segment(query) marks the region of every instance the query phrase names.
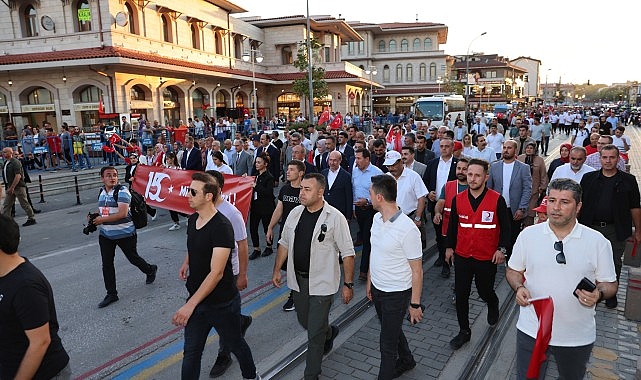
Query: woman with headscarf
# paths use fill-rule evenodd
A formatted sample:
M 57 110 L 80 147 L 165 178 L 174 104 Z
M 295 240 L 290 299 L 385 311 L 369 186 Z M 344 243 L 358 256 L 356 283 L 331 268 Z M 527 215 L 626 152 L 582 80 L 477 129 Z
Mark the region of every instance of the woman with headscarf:
M 538 155 L 537 147 L 535 142 L 529 142 L 525 148 L 525 154 L 520 155 L 517 159 L 525 164 L 529 165 L 532 178 L 532 192 L 529 202 L 527 214 L 523 222 L 526 227 L 534 224 L 534 218 L 536 213 L 533 209 L 537 207 L 540 203 L 542 198 L 544 197 L 549 180 L 546 174 L 545 160 Z
M 549 166 L 547 176 L 548 174 L 548 181 L 550 180 L 555 170 L 559 167 L 566 163 L 569 163 L 569 158 L 570 150 L 572 149 L 572 145 L 569 143 L 565 143 L 560 145 L 560 157 L 552 161 Z

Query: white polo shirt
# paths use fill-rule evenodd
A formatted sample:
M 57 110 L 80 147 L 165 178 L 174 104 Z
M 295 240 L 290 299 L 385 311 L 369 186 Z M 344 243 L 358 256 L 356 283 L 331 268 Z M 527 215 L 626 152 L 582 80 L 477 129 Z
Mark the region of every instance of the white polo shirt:
M 396 200 L 397 204 L 406 216 L 407 215 L 416 210 L 418 205 L 418 199 L 427 195 L 428 191 L 419 174 L 408 168 L 404 167 L 401 175 L 397 180 L 397 198 Z M 387 174 L 393 176 L 389 171 Z
M 595 171 L 595 169 L 590 166 L 583 164 L 580 170 L 575 173 L 571 168 L 571 163 L 566 163 L 556 169 L 553 174 L 551 180 L 558 178 L 568 178 L 580 183 L 582 178 L 584 174 L 590 172 Z
M 552 297 L 554 304 L 552 334 L 550 345 L 575 347 L 593 343 L 596 339 L 595 308 L 582 306 L 573 294 L 576 287 L 584 276 L 594 282 L 616 282 L 616 275 L 612 258 L 612 249 L 608 240 L 600 233 L 577 222 L 571 233 L 562 240 L 566 264 L 558 264 L 555 258 L 559 252 L 554 249 L 554 243 L 559 240 L 549 226 L 548 221 L 524 229 L 519 235 L 513 249 L 513 253 L 507 265 L 517 271 L 525 271 L 525 285 L 532 298 Z M 517 329 L 535 339 L 539 324 L 533 305 L 520 308 Z

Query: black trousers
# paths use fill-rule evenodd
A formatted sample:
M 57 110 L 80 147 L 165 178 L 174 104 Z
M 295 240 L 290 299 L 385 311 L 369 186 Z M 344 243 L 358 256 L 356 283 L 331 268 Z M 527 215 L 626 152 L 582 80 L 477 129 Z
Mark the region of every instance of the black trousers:
M 362 253 L 360 265 L 360 273 L 368 273 L 369 267 L 371 248 L 371 230 L 373 222 L 373 218 L 376 212 L 370 205 L 369 207 L 356 207 L 355 212 L 358 225 L 362 240 Z
M 454 253 L 455 273 L 455 283 L 456 305 L 457 317 L 459 325 L 461 331 L 470 331 L 469 320 L 469 298 L 471 291 L 471 285 L 474 280 L 479 296 L 490 306 L 498 307 L 499 300 L 494 290 L 494 286 L 497 269 L 497 265 L 489 261 L 482 261 L 472 258 L 465 258 Z
M 264 233 L 266 234 L 274 209 L 273 207 L 266 207 L 262 205 L 258 205 L 252 204 L 251 208 L 251 212 L 249 217 L 250 227 L 250 232 L 252 243 L 254 248 L 260 247 L 260 239 L 258 231 L 259 224 L 262 222 L 263 228 Z M 268 243 L 268 247 L 272 245 Z
M 446 251 L 445 242 L 445 237 L 442 233 L 442 223 L 437 224 L 433 223 L 433 212 L 431 215 L 432 223 L 434 227 L 435 233 L 435 239 L 437 244 L 438 252 L 438 256 L 443 262 L 443 267 L 449 268 L 449 264 L 445 260 L 445 249 Z
M 132 236 L 119 239 L 109 239 L 99 234 L 99 244 L 101 252 L 102 262 L 102 268 L 104 283 L 108 294 L 113 295 L 117 295 L 116 284 L 116 278 L 114 262 L 116 246 L 120 248 L 129 262 L 138 268 L 145 274 L 150 274 L 153 270 L 150 264 L 146 262 L 143 258 L 138 255 L 137 250 L 137 234 Z

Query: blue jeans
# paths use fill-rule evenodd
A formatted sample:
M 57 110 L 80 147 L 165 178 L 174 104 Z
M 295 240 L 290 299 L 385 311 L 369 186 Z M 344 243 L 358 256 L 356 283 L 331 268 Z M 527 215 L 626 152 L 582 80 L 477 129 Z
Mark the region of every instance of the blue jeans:
M 405 363 L 413 361 L 413 357 L 406 338 L 402 329 L 403 319 L 408 311 L 411 295 L 411 288 L 405 291 L 389 292 L 384 292 L 377 289 L 372 285 L 371 290 L 372 298 L 381 327 L 380 341 L 381 363 L 378 378 L 379 380 L 392 379 L 394 375 L 397 360 Z
M 214 305 L 202 303 L 196 307 L 185 328 L 184 337 L 184 355 L 181 374 L 181 379 L 199 379 L 201 366 L 201 359 L 208 335 L 212 327 L 215 328 L 221 339 L 238 360 L 243 378 L 252 379 L 256 377 L 256 369 L 250 348 L 245 340 L 241 335 L 240 308 L 241 303 L 240 294 L 238 293 L 231 301 Z

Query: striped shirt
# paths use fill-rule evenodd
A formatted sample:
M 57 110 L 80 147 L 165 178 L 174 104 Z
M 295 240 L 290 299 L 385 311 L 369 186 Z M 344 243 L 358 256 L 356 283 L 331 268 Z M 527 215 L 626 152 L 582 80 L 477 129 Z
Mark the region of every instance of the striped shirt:
M 112 240 L 129 237 L 135 235 L 136 230 L 132 220 L 130 211 L 129 210 L 126 217 L 115 222 L 101 223 L 99 231 L 100 235 Z M 125 186 L 121 186 L 118 195 L 118 202 L 116 202 L 113 196 L 114 191 L 113 187 L 108 193 L 104 187 L 102 187 L 99 197 L 98 203 L 99 215 L 112 215 L 118 213 L 118 203 L 124 203 L 129 205 L 131 201 L 131 195 L 129 191 Z

